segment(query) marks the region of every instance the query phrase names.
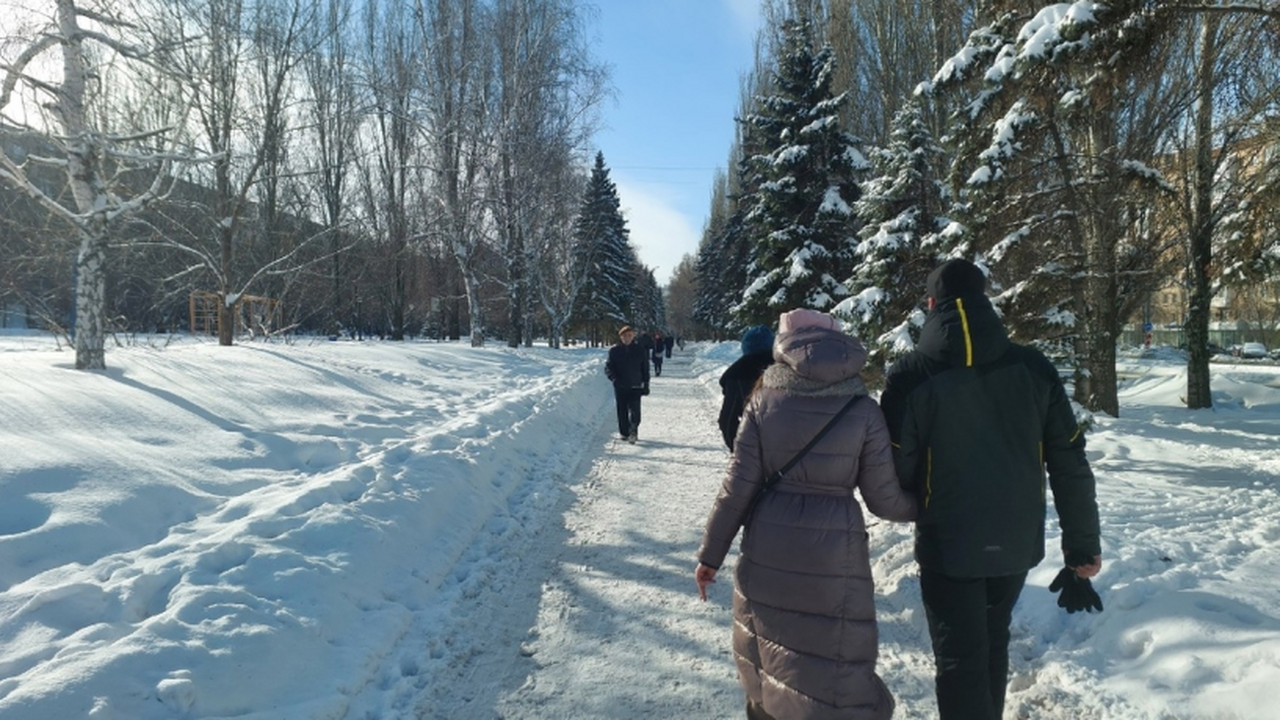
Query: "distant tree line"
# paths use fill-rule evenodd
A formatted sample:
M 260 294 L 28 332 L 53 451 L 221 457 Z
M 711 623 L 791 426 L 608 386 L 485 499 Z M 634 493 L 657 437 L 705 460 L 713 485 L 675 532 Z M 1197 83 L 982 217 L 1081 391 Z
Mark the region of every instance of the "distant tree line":
M 967 257 L 988 268 L 997 305 L 1017 340 L 1039 344 L 1075 371 L 1075 398 L 1088 409 L 1118 415 L 1114 354 L 1122 326 L 1154 290 L 1178 278 L 1188 284 L 1189 407 L 1208 407 L 1209 301 L 1222 287 L 1275 276 L 1280 255 L 1280 79 L 1280 1 L 1049 3 L 1012 0 L 764 0 L 766 24 L 757 44 L 757 64 L 743 84 L 730 172 L 718 176 L 698 254 L 677 268 L 670 293 L 683 304 L 673 310 L 703 337 L 730 338 L 747 325 L 775 322 L 779 312 L 801 305 L 837 313 L 867 342 L 878 367 L 912 347 L 924 314 L 924 276 L 944 258 Z
M 78 368 L 104 368 L 106 338 L 111 332 L 186 328 L 193 292 L 216 296 L 219 341 L 230 345 L 244 328 L 237 310 L 250 295 L 276 300 L 282 316 L 273 330 L 359 336 L 501 339 L 511 346 L 599 335 L 602 323 L 662 327 L 664 308 L 654 275 L 634 255 L 602 155 L 590 160 L 599 104 L 609 93 L 607 71 L 588 52 L 586 5 L 574 0 L 54 0 L 47 9 L 6 8 L 19 26 L 0 50 L 0 305 L 22 306 L 36 324 L 73 334 Z

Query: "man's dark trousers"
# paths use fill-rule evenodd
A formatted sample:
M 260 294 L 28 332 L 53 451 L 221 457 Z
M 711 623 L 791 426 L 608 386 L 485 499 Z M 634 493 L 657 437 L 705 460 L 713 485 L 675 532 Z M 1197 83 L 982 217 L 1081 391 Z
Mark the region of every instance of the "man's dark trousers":
M 936 693 L 941 720 L 1001 720 L 1008 674 L 1008 647 L 1012 612 L 1026 579 L 1026 574 L 986 578 L 955 578 L 922 569 L 920 573 L 921 590 L 935 656 L 936 672 Z
M 620 388 L 615 386 L 615 397 L 619 432 L 621 436 L 625 437 L 629 436 L 633 429 L 639 426 L 641 419 L 641 388 Z

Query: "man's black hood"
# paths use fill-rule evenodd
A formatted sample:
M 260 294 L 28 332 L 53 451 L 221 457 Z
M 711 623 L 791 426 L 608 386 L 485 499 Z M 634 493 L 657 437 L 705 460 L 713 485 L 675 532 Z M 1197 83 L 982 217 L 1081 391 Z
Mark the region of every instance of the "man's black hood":
M 990 362 L 1001 356 L 1011 344 L 1004 326 L 987 297 L 981 294 L 967 294 L 942 301 L 927 315 L 917 348 L 926 357 L 952 366 L 972 366 Z

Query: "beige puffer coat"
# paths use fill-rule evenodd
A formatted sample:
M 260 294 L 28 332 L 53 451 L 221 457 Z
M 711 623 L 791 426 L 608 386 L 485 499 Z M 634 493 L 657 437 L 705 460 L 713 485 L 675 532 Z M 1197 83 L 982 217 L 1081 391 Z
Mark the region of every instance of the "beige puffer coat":
M 875 401 L 866 397 L 857 401 L 836 426 L 759 501 L 744 534 L 735 578 L 733 648 L 742 684 L 749 698 L 778 720 L 883 720 L 891 717 L 894 701 L 875 671 L 878 637 L 865 519 L 854 488 L 874 515 L 897 521 L 912 521 L 916 513 L 915 501 L 898 486 L 884 417 Z M 718 569 L 728 552 L 754 496 L 764 479 L 798 453 L 853 395 L 868 395 L 859 374 L 867 354 L 856 338 L 827 329 L 803 328 L 779 336 L 773 351 L 777 362 L 766 371 L 746 410 L 726 478 L 708 520 L 698 560 Z

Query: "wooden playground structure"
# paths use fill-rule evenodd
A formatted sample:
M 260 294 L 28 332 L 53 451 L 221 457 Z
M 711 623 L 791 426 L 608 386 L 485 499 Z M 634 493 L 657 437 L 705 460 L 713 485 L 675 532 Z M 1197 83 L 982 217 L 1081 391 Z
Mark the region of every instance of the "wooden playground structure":
M 244 295 L 237 300 L 230 315 L 235 326 L 247 328 L 251 336 L 269 336 L 281 328 L 281 307 L 278 299 L 256 296 Z M 220 315 L 219 310 L 222 303 L 222 294 L 197 291 L 190 294 L 189 303 L 190 333 L 217 336 L 220 329 Z

